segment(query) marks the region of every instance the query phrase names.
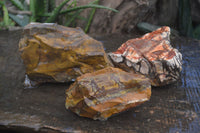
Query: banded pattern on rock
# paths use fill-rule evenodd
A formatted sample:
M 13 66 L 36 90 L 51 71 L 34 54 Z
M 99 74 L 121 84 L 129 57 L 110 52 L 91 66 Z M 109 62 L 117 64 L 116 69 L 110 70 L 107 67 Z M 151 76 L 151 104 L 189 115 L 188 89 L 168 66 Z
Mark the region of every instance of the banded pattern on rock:
M 150 99 L 151 93 L 151 87 L 149 79 L 142 75 L 138 74 L 133 74 L 129 73 L 117 68 L 108 67 L 108 68 L 103 69 L 92 73 L 88 73 L 78 77 L 74 84 L 73 83 L 67 91 L 66 89 L 66 108 L 71 110 L 77 114 L 84 117 L 88 117 L 94 119 L 105 120 L 112 115 L 123 111 L 136 106 Z
M 75 80 L 79 76 L 85 73 L 92 72 L 97 70 L 102 69 L 108 66 L 112 66 L 104 50 L 102 43 L 94 39 L 87 35 L 79 28 L 70 28 L 55 24 L 35 23 L 31 23 L 24 28 L 23 38 L 19 41 L 19 47 L 21 52 L 21 56 L 26 67 L 26 73 L 31 80 L 38 83 L 45 82 L 66 82 Z
M 160 86 L 169 84 L 175 81 L 179 78 L 180 72 L 182 69 L 182 57 L 181 53 L 170 45 L 170 28 L 166 26 L 158 29 L 157 30 L 150 33 L 144 35 L 143 37 L 129 40 L 120 46 L 117 51 L 112 53 L 109 53 L 109 55 L 114 64 L 119 67 L 127 71 L 133 71 L 138 72 L 147 76 L 151 79 L 151 81 L 152 85 L 156 86 Z

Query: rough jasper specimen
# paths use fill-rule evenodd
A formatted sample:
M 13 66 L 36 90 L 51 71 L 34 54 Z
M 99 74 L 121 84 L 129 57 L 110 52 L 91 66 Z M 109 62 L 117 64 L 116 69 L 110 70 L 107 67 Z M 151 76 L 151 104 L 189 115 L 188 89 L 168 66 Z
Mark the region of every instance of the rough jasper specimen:
M 144 35 L 143 37 L 129 40 L 123 44 L 122 45 L 117 51 L 109 54 L 110 57 L 114 64 L 119 67 L 127 71 L 135 71 L 145 75 L 151 79 L 151 82 L 153 86 L 161 86 L 169 84 L 175 81 L 179 78 L 180 72 L 182 69 L 182 57 L 181 53 L 170 45 L 170 28 L 165 26 L 158 29 L 157 30 L 150 33 Z
M 149 79 L 139 74 L 133 74 L 129 73 L 117 68 L 110 67 L 91 73 L 85 74 L 77 78 L 76 82 L 74 82 L 66 92 L 66 108 L 71 110 L 77 114 L 84 117 L 88 117 L 94 119 L 105 120 L 112 115 L 123 111 L 136 106 L 150 99 L 151 93 L 151 85 Z
M 23 37 L 20 41 L 19 46 L 21 52 L 21 56 L 23 60 L 26 67 L 26 72 L 28 76 L 32 81 L 41 82 L 62 82 L 74 80 L 79 76 L 85 73 L 92 72 L 110 66 L 110 63 L 107 57 L 101 42 L 95 40 L 87 35 L 79 28 L 70 28 L 62 26 L 55 24 L 49 24 L 34 23 L 27 25 L 24 29 Z

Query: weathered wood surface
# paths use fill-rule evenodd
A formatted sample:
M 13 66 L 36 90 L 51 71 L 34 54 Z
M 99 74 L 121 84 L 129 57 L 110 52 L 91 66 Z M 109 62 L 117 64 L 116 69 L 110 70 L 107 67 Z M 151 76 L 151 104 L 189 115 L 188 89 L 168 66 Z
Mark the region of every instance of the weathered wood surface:
M 19 55 L 16 50 L 12 50 L 16 54 L 10 54 L 11 51 L 8 46 L 17 46 L 21 32 L 7 32 L 0 31 L 0 58 L 1 62 L 0 69 L 0 78 L 1 76 L 0 85 L 0 129 L 13 129 L 17 131 L 32 131 L 37 130 L 37 131 L 72 132 L 76 131 L 79 132 L 95 132 L 99 133 L 108 132 L 121 132 L 126 133 L 149 132 L 153 133 L 158 132 L 200 132 L 200 71 L 199 67 L 200 57 L 200 42 L 184 39 L 184 38 L 173 40 L 173 44 L 178 44 L 175 46 L 183 55 L 183 68 L 181 78 L 176 84 L 160 89 L 161 88 L 152 88 L 152 96 L 149 102 L 144 103 L 144 104 L 133 109 L 113 117 L 104 122 L 91 120 L 85 118 L 79 117 L 72 112 L 65 109 L 65 90 L 70 86 L 65 84 L 57 85 L 53 84 L 43 85 L 38 88 L 32 89 L 25 89 L 15 85 L 19 85 L 24 74 L 22 70 L 23 65 L 19 65 L 21 60 L 15 60 L 20 62 L 15 64 L 11 59 L 18 59 Z M 130 38 L 135 38 L 132 36 L 125 37 L 120 35 L 118 36 L 108 35 L 110 36 L 98 37 L 97 38 L 102 41 L 109 52 L 117 49 L 121 44 L 123 42 Z

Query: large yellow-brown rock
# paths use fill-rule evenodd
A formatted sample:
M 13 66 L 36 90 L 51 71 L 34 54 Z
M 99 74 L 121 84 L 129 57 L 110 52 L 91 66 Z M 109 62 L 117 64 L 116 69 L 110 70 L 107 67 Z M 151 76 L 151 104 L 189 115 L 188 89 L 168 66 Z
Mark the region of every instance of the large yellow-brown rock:
M 63 82 L 75 80 L 79 76 L 85 73 L 92 72 L 110 66 L 110 63 L 105 53 L 103 46 L 101 42 L 95 40 L 87 35 L 79 28 L 70 28 L 62 26 L 55 24 L 49 24 L 33 23 L 26 26 L 24 30 L 23 36 L 19 43 L 19 47 L 21 52 L 21 56 L 23 60 L 26 67 L 26 73 L 31 80 L 38 83 L 43 82 Z
M 70 87 L 66 92 L 66 108 L 71 110 L 80 116 L 86 117 L 94 119 L 105 120 L 114 114 L 124 111 L 128 109 L 136 106 L 150 99 L 151 93 L 151 85 L 149 79 L 139 74 L 134 74 L 128 73 L 118 68 L 107 67 L 107 68 L 91 73 L 85 74 L 77 78 L 77 79 Z

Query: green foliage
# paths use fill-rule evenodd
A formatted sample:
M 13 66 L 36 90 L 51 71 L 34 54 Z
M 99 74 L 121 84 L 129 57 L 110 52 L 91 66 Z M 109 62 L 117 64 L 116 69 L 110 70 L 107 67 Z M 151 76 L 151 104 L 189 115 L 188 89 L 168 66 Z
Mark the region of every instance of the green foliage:
M 0 1 L 0 3 L 3 13 L 3 20 L 4 21 L 0 22 L 0 30 L 3 26 L 3 28 L 7 28 L 9 26 L 13 26 L 14 24 L 9 17 L 8 11 L 6 5 L 5 6 L 5 1 Z
M 194 38 L 199 39 L 200 41 L 200 25 L 199 25 L 194 29 L 193 34 Z
M 59 6 L 54 9 L 51 15 L 46 21 L 46 23 L 54 22 L 58 16 L 60 12 L 64 5 L 70 1 L 71 0 L 66 0 L 62 2 Z
M 73 14 L 68 15 L 68 18 L 65 24 L 65 26 L 71 26 L 69 25 L 74 26 L 70 24 L 75 24 L 75 21 L 77 17 L 78 19 L 80 12 L 81 14 L 82 10 L 79 10 L 77 11 Z
M 67 9 L 63 11 L 61 11 L 61 14 L 63 14 L 71 12 L 82 9 L 91 8 L 96 8 L 107 9 L 115 12 L 119 12 L 117 10 L 107 7 L 99 5 L 93 4 L 88 4 L 90 5 L 78 6 L 73 8 Z
M 21 1 L 17 0 L 10 0 L 12 4 L 16 6 L 18 9 L 23 10 L 24 10 L 23 3 L 22 5 Z
M 9 17 L 14 21 L 20 26 L 22 27 L 26 26 L 29 22 L 29 16 L 28 15 L 18 16 L 20 15 L 16 16 L 18 15 L 9 14 Z
M 190 0 L 179 0 L 179 30 L 181 34 L 186 36 L 191 37 L 198 39 L 200 39 L 200 25 L 196 27 L 194 27 L 194 25 L 192 23 L 191 9 Z
M 20 14 L 20 15 L 8 13 L 8 11 L 5 2 L 6 0 L 2 1 L 0 1 L 0 12 L 3 12 L 3 15 L 0 14 L 0 19 L 2 16 L 3 22 L 2 22 L 5 26 L 9 26 L 14 24 L 13 21 L 16 23 L 20 26 L 24 26 L 31 22 L 44 22 L 48 23 L 59 22 L 58 19 L 59 15 L 66 16 L 67 20 L 66 18 L 65 25 L 68 26 L 75 26 L 75 23 L 77 19 L 83 19 L 87 21 L 87 26 L 86 24 L 85 31 L 87 32 L 89 28 L 95 13 L 96 8 L 107 9 L 112 11 L 117 12 L 117 10 L 107 7 L 99 5 L 98 6 L 99 0 L 96 0 L 86 5 L 81 6 L 77 6 L 77 0 L 65 0 L 56 7 L 55 6 L 55 0 L 30 0 L 30 3 L 26 3 L 26 1 L 24 0 L 7 0 L 7 2 L 9 2 L 22 12 L 24 11 L 28 11 L 32 14 L 29 15 L 25 14 Z M 85 8 L 93 8 L 90 15 L 88 19 L 86 18 L 81 17 L 80 14 Z M 67 6 L 66 7 L 65 11 L 61 9 L 65 6 Z M 13 20 L 12 22 L 11 19 Z
M 88 22 L 85 28 L 85 32 L 87 33 L 91 24 L 91 23 L 93 19 L 94 13 L 95 15 L 96 8 L 93 8 L 91 12 L 90 16 L 88 20 Z M 96 4 L 98 5 L 99 4 L 99 0 L 97 0 L 93 3 Z
M 82 9 L 71 13 L 69 13 L 65 15 L 66 17 L 66 21 L 64 25 L 67 26 L 75 27 L 76 23 L 76 18 L 77 20 L 80 16 L 79 15 L 83 10 Z M 77 5 L 77 0 L 72 1 L 74 2 L 70 2 L 72 3 L 68 5 L 67 8 L 67 9 L 70 8 L 78 6 Z
M 190 5 L 190 1 L 188 0 L 179 0 L 179 29 L 182 34 L 187 36 L 191 36 L 192 37 L 193 28 L 192 23 L 191 12 Z
M 30 0 L 30 10 L 32 14 L 30 18 L 30 22 L 35 22 L 36 20 L 36 16 L 37 18 L 36 13 L 36 8 L 37 4 L 36 6 L 37 0 Z
M 52 11 L 55 7 L 55 0 L 49 0 L 49 10 Z

